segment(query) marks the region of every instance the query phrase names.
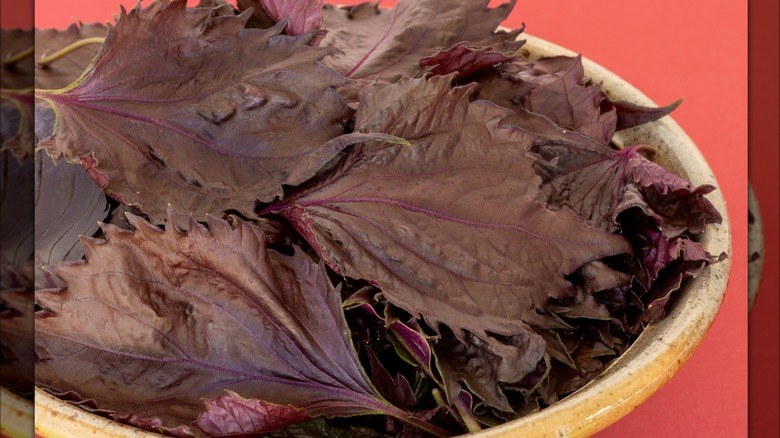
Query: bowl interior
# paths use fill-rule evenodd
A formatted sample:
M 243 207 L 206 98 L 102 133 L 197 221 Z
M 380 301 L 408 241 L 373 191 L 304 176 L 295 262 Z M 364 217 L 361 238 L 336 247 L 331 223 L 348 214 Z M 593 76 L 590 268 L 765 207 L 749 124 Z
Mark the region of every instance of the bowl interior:
M 481 438 L 494 437 L 564 437 L 587 436 L 605 428 L 627 414 L 654 393 L 678 371 L 699 345 L 717 314 L 725 293 L 731 264 L 730 258 L 710 266 L 700 276 L 686 281 L 670 302 L 666 318 L 646 329 L 623 355 L 613 361 L 602 374 L 582 388 L 549 407 L 514 421 L 473 435 Z M 654 161 L 696 185 L 707 184 L 718 186 L 715 176 L 696 145 L 669 116 L 657 121 L 621 131 L 615 135 L 614 142 L 619 145 L 648 144 L 657 148 Z M 601 82 L 605 92 L 612 100 L 623 100 L 646 106 L 657 106 L 647 96 L 608 70 L 583 57 L 586 76 L 597 83 Z M 716 190 L 707 197 L 723 216 L 723 223 L 709 226 L 700 242 L 710 254 L 731 253 L 731 230 L 724 199 L 720 191 Z M 527 42 L 524 47 L 530 54 L 531 59 L 559 55 L 573 56 L 575 53 L 538 38 L 526 35 Z
M 687 281 L 671 303 L 666 319 L 647 328 L 633 345 L 598 377 L 576 392 L 551 406 L 519 419 L 472 435 L 479 438 L 498 437 L 586 436 L 601 430 L 625 415 L 655 392 L 682 366 L 702 340 L 717 313 L 725 293 L 730 265 L 730 258 L 711 266 L 697 278 Z M 658 151 L 654 159 L 663 166 L 697 185 L 704 184 L 718 185 L 714 175 L 695 144 L 672 119 L 667 118 L 616 133 L 615 142 L 624 145 L 643 143 L 655 146 Z M 70 405 L 40 390 L 36 390 L 36 432 L 46 438 L 85 436 L 96 433 L 109 437 L 141 437 L 158 435 L 123 426 Z M 603 88 L 610 98 L 648 106 L 656 105 L 635 88 L 604 68 L 583 58 L 586 75 L 594 81 L 603 83 Z M 707 197 L 723 215 L 723 224 L 710 226 L 700 242 L 712 254 L 731 253 L 730 227 L 722 194 L 716 190 Z M 573 56 L 573 52 L 532 36 L 524 35 L 527 40 L 525 47 L 532 59 L 543 56 L 562 55 Z

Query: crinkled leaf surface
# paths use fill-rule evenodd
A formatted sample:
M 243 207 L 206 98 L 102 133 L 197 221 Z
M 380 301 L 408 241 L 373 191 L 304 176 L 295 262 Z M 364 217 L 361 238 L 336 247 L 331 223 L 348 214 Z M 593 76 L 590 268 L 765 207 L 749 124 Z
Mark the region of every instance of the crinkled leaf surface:
M 641 253 L 644 258 L 656 258 L 657 264 L 653 265 L 656 275 L 651 284 L 652 285 L 643 299 L 647 304 L 639 318 L 629 330 L 634 334 L 638 334 L 646 325 L 654 323 L 662 319 L 666 314 L 666 306 L 674 292 L 680 289 L 683 281 L 687 278 L 696 276 L 708 265 L 726 258 L 725 254 L 715 257 L 711 256 L 700 244 L 685 237 L 680 237 L 668 240 L 657 234 L 658 240 L 647 245 Z
M 508 15 L 516 0 L 511 0 L 497 7 L 489 8 L 487 0 L 453 2 L 445 0 L 399 0 L 393 9 L 380 9 L 377 3 L 364 3 L 351 7 L 337 7 L 326 4 L 323 10 L 323 29 L 329 31 L 320 45 L 336 47 L 344 53 L 324 60 L 333 69 L 353 79 L 371 79 L 393 80 L 402 75 L 412 75 L 418 71 L 420 59 L 464 41 L 481 41 L 490 36 Z
M 282 185 L 297 185 L 313 175 L 344 146 L 322 144 L 343 132 L 342 124 L 351 112 L 333 89 L 344 81 L 319 62 L 332 50 L 307 46 L 312 35 L 293 37 L 279 35 L 280 29 L 243 29 L 248 15 L 216 16 L 207 8 L 186 9 L 184 1 L 158 0 L 144 9 L 134 9 L 120 17 L 90 69 L 78 84 L 65 90 L 36 92 L 38 97 L 51 103 L 58 114 L 57 132 L 40 144 L 49 154 L 73 161 L 81 160 L 101 187 L 121 200 L 138 205 L 157 223 L 162 223 L 169 202 L 180 215 L 191 213 L 200 218 L 234 208 L 251 217 L 256 200 L 267 202 L 282 194 Z
M 663 218 L 664 226 L 685 229 L 695 234 L 703 232 L 707 224 L 714 223 L 720 223 L 722 219 L 721 215 L 704 196 L 716 189 L 713 185 L 694 186 L 689 182 L 638 153 L 639 149 L 635 148 L 628 161 L 628 176 L 634 184 L 638 186 L 643 197 L 652 210 Z
M 617 120 L 616 111 L 611 109 L 601 112 L 601 103 L 605 98 L 602 93 L 600 85 L 589 84 L 585 78 L 581 57 L 556 56 L 542 59 L 534 62 L 518 61 L 500 65 L 493 74 L 479 80 L 480 86 L 475 98 L 486 99 L 510 109 L 524 108 L 529 111 L 546 116 L 562 127 L 574 130 L 608 144 L 614 133 Z
M 525 321 L 537 321 L 536 308 L 543 305 L 549 296 L 564 296 L 572 292 L 572 286 L 563 278 L 588 261 L 630 251 L 624 238 L 593 229 L 567 210 L 552 212 L 536 201 L 541 181 L 533 175 L 533 158 L 526 153 L 537 137 L 517 129 L 500 126 L 500 121 L 510 113 L 487 102 L 468 103 L 469 88 L 450 89 L 450 78 L 437 76 L 427 80 L 403 80 L 394 85 L 378 86 L 364 97 L 357 117 L 359 130 L 388 133 L 410 140 L 411 146 L 371 144 L 358 149 L 327 182 L 269 208 L 288 217 L 321 256 L 339 272 L 354 278 L 365 278 L 380 287 L 388 301 L 416 316 L 422 316 L 435 327 L 439 322 L 450 326 L 460 336 L 465 329 L 491 343 L 487 331 L 512 336 L 529 329 Z
M 53 90 L 66 87 L 77 80 L 88 68 L 103 44 L 90 43 L 73 50 L 55 61 L 44 66 L 40 66 L 36 69 L 35 82 L 36 88 Z M 98 38 L 105 37 L 108 31 L 108 27 L 100 23 L 74 23 L 64 30 L 52 29 L 35 29 L 35 47 L 37 59 L 53 54 L 79 41 L 91 38 Z
M 289 406 L 276 405 L 253 399 L 246 399 L 229 390 L 228 394 L 212 400 L 208 399 L 204 400 L 207 410 L 198 417 L 197 424 L 202 430 L 211 436 L 252 435 L 266 433 L 310 419 L 305 411 Z
M 98 229 L 98 221 L 105 219 L 108 213 L 108 204 L 104 195 L 81 166 L 61 161 L 57 163 L 40 151 L 36 155 L 35 168 L 35 266 L 48 265 L 67 260 L 77 260 L 82 258 L 84 254 L 83 248 L 79 240 L 79 235 L 92 236 Z M 44 285 L 42 272 L 36 272 L 36 283 L 40 286 Z
M 614 150 L 599 142 L 578 133 L 559 128 L 547 118 L 522 110 L 504 122 L 545 136 L 533 144 L 532 151 L 542 158 L 535 163 L 535 168 L 544 181 L 541 196 L 550 208 L 556 209 L 565 206 L 578 213 L 582 218 L 595 227 L 613 231 L 618 229 L 617 215 L 631 207 L 645 207 L 675 229 L 686 228 L 695 233 L 701 232 L 707 223 L 720 223 L 721 216 L 704 196 L 715 188 L 709 185 L 694 187 L 687 181 L 646 158 L 640 152 L 650 148 L 641 145 L 629 147 L 623 150 Z
M 76 389 L 83 399 L 93 399 L 101 409 L 113 411 L 119 418 L 132 414 L 141 419 L 159 418 L 168 428 L 193 422 L 203 410 L 202 398 L 217 398 L 229 389 L 246 398 L 304 409 L 312 416 L 366 414 L 393 410 L 375 393 L 359 365 L 340 306 L 339 294 L 331 285 L 323 268 L 298 249 L 291 257 L 266 248 L 266 238 L 258 227 L 238 220 L 234 228 L 226 222 L 209 217 L 207 229 L 193 220 L 186 235 L 170 226 L 164 231 L 133 215 L 134 232 L 107 225 L 103 229 L 108 241 L 84 238 L 87 261 L 49 267 L 68 285 L 65 289 L 36 291 L 36 299 L 45 310 L 36 317 L 36 352 L 41 361 L 36 366 L 37 383 L 57 391 Z
M 420 59 L 420 66 L 423 68 L 428 68 L 431 73 L 437 75 L 446 75 L 452 73 L 457 73 L 457 79 L 461 80 L 474 74 L 483 71 L 488 70 L 501 63 L 511 61 L 513 58 L 504 53 L 496 50 L 492 47 L 470 47 L 463 44 L 459 44 L 449 49 L 442 50 L 431 56 Z
M 649 297 L 643 297 L 648 305 L 642 318 L 647 322 L 657 321 L 664 315 L 663 308 L 672 293 L 678 289 L 683 278 L 696 275 L 703 267 L 727 257 L 725 253 L 714 257 L 705 250 L 700 243 L 692 240 L 687 234 L 669 233 L 669 226 L 642 208 L 633 208 L 622 213 L 620 221 L 625 233 L 631 237 L 637 256 L 641 261 L 640 268 L 643 272 L 636 276 L 642 283 Z
M 371 381 L 379 393 L 386 399 L 397 406 L 405 408 L 412 408 L 417 402 L 415 395 L 408 381 L 402 374 L 397 373 L 394 378 L 379 360 L 371 349 L 367 348 L 366 353 L 369 360 L 371 372 Z
M 446 384 L 446 394 L 453 404 L 462 390 L 457 382 L 461 381 L 475 394 L 482 398 L 485 404 L 509 412 L 513 411 L 506 397 L 499 387 L 499 383 L 515 383 L 537 368 L 537 364 L 544 359 L 545 347 L 544 339 L 531 331 L 527 331 L 505 339 L 501 343 L 494 339 L 489 342 L 467 333 L 464 343 L 450 334 L 445 334 L 439 342 L 433 344 L 433 349 L 436 354 L 438 366 Z

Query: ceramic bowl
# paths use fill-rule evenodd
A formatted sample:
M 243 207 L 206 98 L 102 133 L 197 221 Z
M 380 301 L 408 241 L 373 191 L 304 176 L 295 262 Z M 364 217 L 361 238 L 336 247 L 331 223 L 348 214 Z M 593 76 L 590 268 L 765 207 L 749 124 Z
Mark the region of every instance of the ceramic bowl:
M 691 356 L 706 334 L 720 307 L 726 289 L 731 261 L 727 259 L 712 266 L 696 278 L 686 282 L 671 303 L 667 317 L 659 323 L 649 326 L 626 352 L 612 363 L 601 375 L 581 389 L 551 406 L 517 420 L 472 435 L 480 438 L 517 437 L 575 437 L 591 435 L 621 418 L 649 397 L 672 377 Z M 645 143 L 657 147 L 656 162 L 696 184 L 718 184 L 703 156 L 685 132 L 668 116 L 659 121 L 622 131 L 614 138 L 617 144 Z M 54 398 L 41 390 L 36 391 L 36 432 L 46 438 L 72 438 L 98 435 L 106 437 L 152 437 L 157 435 L 124 426 L 94 415 Z M 587 59 L 583 59 L 587 76 L 597 82 L 602 82 L 605 92 L 614 100 L 624 100 L 647 106 L 656 106 L 645 95 L 612 73 Z M 720 191 L 716 190 L 707 197 L 724 216 L 722 224 L 709 227 L 701 242 L 711 254 L 731 253 L 731 233 L 724 200 Z M 535 37 L 525 35 L 527 42 L 524 47 L 532 58 L 556 55 L 575 55 L 570 51 Z
M 2 421 L 0 421 L 0 435 L 4 438 L 29 438 L 33 427 L 34 416 L 33 413 L 33 403 L 29 400 L 19 396 L 4 387 L 0 387 L 0 410 Z
M 764 237 L 763 228 L 759 206 L 757 199 L 751 186 L 749 184 L 748 189 L 748 208 L 751 220 L 748 224 L 748 252 L 749 256 L 748 263 L 748 290 L 749 310 L 752 310 L 759 287 L 764 261 Z

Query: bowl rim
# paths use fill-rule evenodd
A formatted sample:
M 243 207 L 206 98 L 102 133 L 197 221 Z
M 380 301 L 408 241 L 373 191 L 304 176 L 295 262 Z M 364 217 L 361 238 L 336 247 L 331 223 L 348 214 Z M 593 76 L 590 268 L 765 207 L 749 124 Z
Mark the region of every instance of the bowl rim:
M 614 360 L 600 375 L 580 389 L 548 407 L 518 419 L 468 436 L 482 438 L 510 438 L 521 432 L 524 437 L 577 437 L 588 436 L 602 430 L 627 414 L 661 388 L 689 359 L 700 344 L 716 317 L 726 291 L 732 260 L 728 258 L 708 267 L 702 274 L 688 282 L 684 287 L 688 293 L 678 301 L 663 320 L 646 328 L 624 354 Z M 667 116 L 655 122 L 615 133 L 615 143 L 628 144 L 650 126 L 675 143 L 658 145 L 660 155 L 665 152 L 679 159 L 685 158 L 685 176 L 693 185 L 710 184 L 719 187 L 710 166 L 692 140 L 672 118 Z M 653 101 L 633 86 L 600 65 L 583 57 L 584 74 L 595 83 L 601 83 L 606 94 L 644 106 L 657 106 Z M 711 254 L 732 253 L 731 230 L 725 200 L 721 192 L 717 189 L 707 197 L 722 215 L 722 223 L 709 226 L 700 242 Z M 577 53 L 537 37 L 525 34 L 525 48 L 532 52 L 532 57 L 565 55 L 576 57 Z M 692 296 L 692 290 L 704 290 L 706 294 Z M 684 169 L 670 169 L 679 172 Z
M 2 422 L 0 422 L 0 436 L 11 438 L 24 438 L 29 437 L 29 433 L 33 429 L 34 413 L 33 402 L 18 395 L 5 387 L 0 387 L 0 411 L 2 411 Z
M 474 438 L 514 438 L 520 433 L 525 437 L 575 437 L 588 436 L 605 428 L 630 412 L 664 385 L 692 355 L 703 339 L 717 314 L 726 291 L 732 260 L 728 258 L 710 266 L 700 275 L 688 281 L 684 290 L 676 293 L 680 298 L 662 321 L 647 327 L 625 353 L 613 361 L 600 375 L 580 389 L 550 406 L 510 422 L 468 435 Z M 35 394 L 35 433 L 46 438 L 68 438 L 96 434 L 116 438 L 137 438 L 162 436 L 156 433 L 134 428 L 91 413 L 59 399 L 36 387 Z M 712 171 L 701 152 L 676 122 L 667 116 L 651 124 L 653 132 L 660 133 L 664 144 L 657 145 L 659 154 L 678 159 L 678 163 L 665 166 L 680 173 L 695 185 L 710 184 L 719 187 Z M 581 57 L 586 76 L 596 83 L 600 82 L 606 95 L 641 105 L 656 106 L 647 96 L 613 73 L 589 59 Z M 717 190 L 708 195 L 708 199 L 723 216 L 722 224 L 710 225 L 700 242 L 711 254 L 732 253 L 731 231 L 726 204 L 721 191 Z M 575 52 L 525 33 L 520 36 L 527 41 L 521 50 L 528 51 L 532 60 L 541 56 L 577 56 Z M 617 132 L 613 140 L 618 144 L 628 144 L 641 138 L 646 127 L 641 126 Z M 692 295 L 693 290 L 707 292 Z M 67 417 L 73 421 L 63 422 Z

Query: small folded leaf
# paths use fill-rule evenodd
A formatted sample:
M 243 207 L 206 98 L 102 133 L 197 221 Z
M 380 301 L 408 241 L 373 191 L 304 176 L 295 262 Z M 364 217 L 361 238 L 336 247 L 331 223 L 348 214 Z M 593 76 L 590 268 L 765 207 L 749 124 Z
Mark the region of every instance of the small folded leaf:
M 662 107 L 653 108 L 641 106 L 630 102 L 622 101 L 614 101 L 609 103 L 615 108 L 617 117 L 616 129 L 620 130 L 629 128 L 657 120 L 669 114 L 673 111 L 682 103 L 683 99 L 680 99 L 670 104 Z
M 406 409 L 412 408 L 417 402 L 416 397 L 408 381 L 402 374 L 398 373 L 393 377 L 379 360 L 371 349 L 367 347 L 366 352 L 368 357 L 371 370 L 371 380 L 374 386 L 381 395 L 387 400 L 397 406 Z
M 541 59 L 533 62 L 517 61 L 501 65 L 493 74 L 479 80 L 480 86 L 476 98 L 489 100 L 504 107 L 516 110 L 523 108 L 531 112 L 548 117 L 559 126 L 591 137 L 605 144 L 609 143 L 615 131 L 616 115 L 614 108 L 602 111 L 601 104 L 605 99 L 599 84 L 589 84 L 585 77 L 581 57 L 556 56 Z
M 404 80 L 395 85 L 379 86 L 364 96 L 358 115 L 358 129 L 367 132 L 384 132 L 409 140 L 411 146 L 397 146 L 374 142 L 362 145 L 325 181 L 266 210 L 287 216 L 323 259 L 340 273 L 355 278 L 363 278 L 379 286 L 389 302 L 415 315 L 422 315 L 433 326 L 443 322 L 458 333 L 464 328 L 482 337 L 488 331 L 512 336 L 528 328 L 523 321 L 534 316 L 549 296 L 564 296 L 574 291 L 564 277 L 588 261 L 629 251 L 625 239 L 588 227 L 568 211 L 551 212 L 535 200 L 539 189 L 532 168 L 533 158 L 525 153 L 537 138 L 498 124 L 509 113 L 485 102 L 468 104 L 469 88 L 450 90 L 450 78 L 434 77 L 429 80 Z
M 462 79 L 476 73 L 500 63 L 508 61 L 512 59 L 500 53 L 494 52 L 490 50 L 475 50 L 467 48 L 462 45 L 459 45 L 446 51 L 441 51 L 432 56 L 424 58 L 420 60 L 420 66 L 424 68 L 431 67 L 431 73 L 438 75 L 446 75 L 452 73 L 457 73 L 457 78 Z
M 198 417 L 196 423 L 200 429 L 211 436 L 252 435 L 271 432 L 309 419 L 305 411 L 289 406 L 283 406 L 267 403 L 260 400 L 243 398 L 234 392 L 228 390 L 228 394 L 212 400 L 208 399 L 204 400 L 207 410 Z
M 420 333 L 400 321 L 396 321 L 390 325 L 388 332 L 390 341 L 399 357 L 408 363 L 412 365 L 421 367 L 429 378 L 437 379 L 432 369 L 432 352 L 428 340 Z

